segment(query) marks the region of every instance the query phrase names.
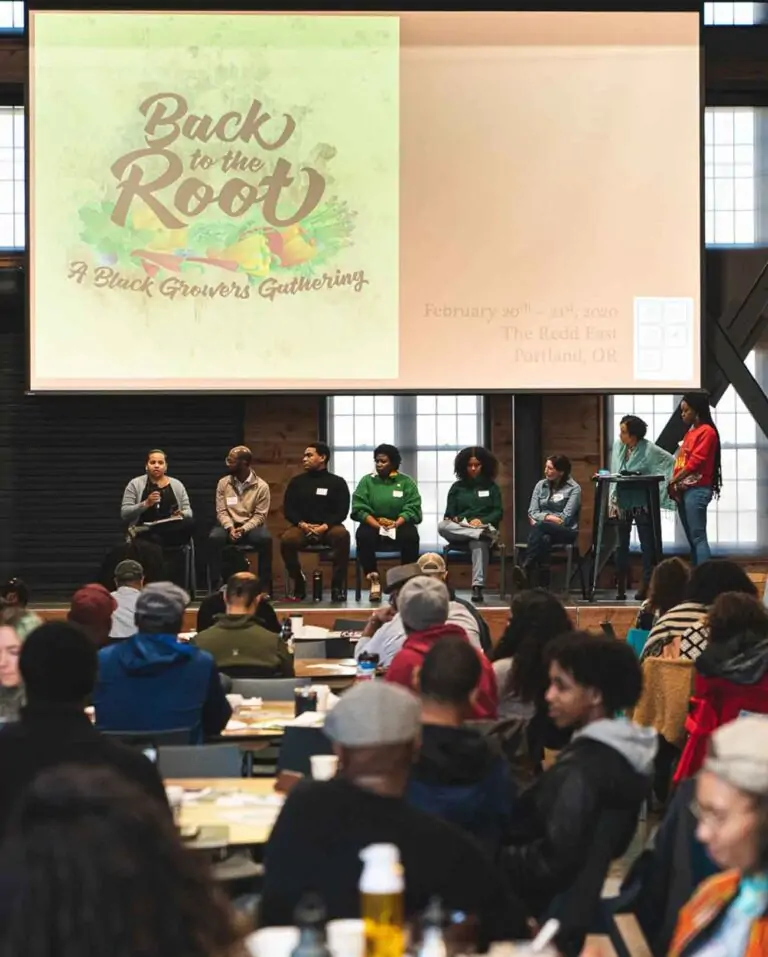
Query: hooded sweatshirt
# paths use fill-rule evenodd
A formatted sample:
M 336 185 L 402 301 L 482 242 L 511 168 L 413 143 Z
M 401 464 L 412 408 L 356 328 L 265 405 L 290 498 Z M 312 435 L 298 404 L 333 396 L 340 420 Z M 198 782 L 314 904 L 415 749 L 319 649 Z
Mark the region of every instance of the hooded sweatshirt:
M 720 726 L 738 718 L 743 710 L 768 715 L 768 638 L 746 633 L 735 636 L 723 643 L 709 644 L 695 662 L 696 673 L 685 729 L 689 735 L 675 773 L 675 784 L 693 775 L 702 767 L 712 733 Z
M 650 791 L 658 737 L 653 729 L 640 727 L 622 719 L 601 719 L 576 731 L 553 765 L 522 795 L 515 809 L 514 830 L 508 847 L 504 851 L 504 866 L 513 886 L 519 888 L 534 916 L 543 914 L 556 896 L 570 890 L 578 894 L 581 887 L 588 896 L 587 887 L 601 887 L 607 868 L 611 860 L 625 852 L 635 832 L 640 808 Z M 597 850 L 596 834 L 611 846 Z M 585 871 L 591 867 L 595 870 L 588 875 L 593 881 L 585 879 Z M 584 907 L 592 907 L 595 901 L 585 899 Z M 610 832 L 606 825 L 610 811 Z
M 410 691 L 414 691 L 413 678 L 414 670 L 421 665 L 425 656 L 435 642 L 447 635 L 458 635 L 469 642 L 467 635 L 463 629 L 455 625 L 445 623 L 420 632 L 413 632 L 407 637 L 401 649 L 394 658 L 386 676 L 386 680 L 400 684 Z M 498 705 L 498 695 L 495 675 L 491 664 L 482 651 L 475 649 L 481 662 L 482 673 L 477 689 L 474 711 L 472 717 L 476 720 L 496 720 Z
M 406 798 L 410 804 L 447 820 L 473 835 L 491 851 L 495 852 L 509 821 L 515 791 L 506 762 L 493 742 L 473 728 L 424 724 L 422 728 L 422 738 L 418 761 L 412 771 Z
M 109 731 L 156 731 L 190 729 L 190 742 L 200 742 L 204 737 L 218 734 L 225 726 L 232 712 L 223 690 L 213 658 L 208 652 L 178 640 L 176 635 L 139 633 L 99 652 L 99 675 L 93 698 L 97 728 Z
M 199 648 L 210 653 L 219 669 L 246 666 L 263 669 L 267 678 L 269 670 L 275 677 L 294 677 L 293 659 L 281 638 L 258 623 L 252 616 L 243 614 L 225 614 L 216 617 L 213 625 L 196 636 L 195 642 Z

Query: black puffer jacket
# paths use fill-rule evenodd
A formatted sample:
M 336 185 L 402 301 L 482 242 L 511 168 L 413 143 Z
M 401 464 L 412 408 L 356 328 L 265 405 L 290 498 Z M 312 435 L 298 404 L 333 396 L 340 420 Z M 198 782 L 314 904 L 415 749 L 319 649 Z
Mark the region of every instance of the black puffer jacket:
M 520 797 L 515 809 L 514 829 L 503 855 L 504 865 L 512 886 L 525 900 L 531 913 L 538 916 L 547 914 L 555 898 L 567 892 L 583 890 L 586 898 L 575 910 L 585 914 L 597 902 L 591 899 L 591 885 L 584 872 L 585 867 L 604 872 L 592 874 L 598 895 L 610 860 L 624 853 L 634 833 L 640 808 L 650 790 L 657 743 L 655 731 L 637 726 L 623 720 L 600 720 L 576 733 L 556 762 Z

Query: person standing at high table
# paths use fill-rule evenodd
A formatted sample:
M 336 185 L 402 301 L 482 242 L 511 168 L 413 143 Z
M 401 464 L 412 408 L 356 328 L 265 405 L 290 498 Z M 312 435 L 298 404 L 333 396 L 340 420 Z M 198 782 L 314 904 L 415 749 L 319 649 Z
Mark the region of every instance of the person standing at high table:
M 498 461 L 492 453 L 483 447 L 469 447 L 460 451 L 455 458 L 454 469 L 457 480 L 451 487 L 448 493 L 444 518 L 438 525 L 439 534 L 450 543 L 467 546 L 470 552 L 472 563 L 471 599 L 478 604 L 484 600 L 483 591 L 492 546 L 496 543 L 503 512 L 501 494 L 495 479 L 498 473 Z
M 618 545 L 616 555 L 616 565 L 618 584 L 617 600 L 625 600 L 631 531 L 633 522 L 637 527 L 641 550 L 643 571 L 642 584 L 635 596 L 635 600 L 644 601 L 646 597 L 656 559 L 653 534 L 653 516 L 649 514 L 645 489 L 615 483 L 611 488 L 609 499 L 609 515 L 618 520 Z M 647 423 L 636 415 L 625 415 L 620 421 L 619 437 L 612 448 L 611 469 L 612 474 L 627 473 L 642 475 L 664 475 L 667 479 L 671 476 L 674 460 L 672 455 L 646 438 Z M 665 489 L 660 489 L 660 504 L 662 508 L 673 509 Z
M 266 524 L 271 498 L 268 484 L 254 473 L 251 467 L 252 453 L 248 447 L 241 445 L 231 449 L 225 460 L 229 473 L 218 482 L 215 495 L 217 525 L 211 531 L 209 538 L 209 571 L 214 588 L 221 579 L 222 552 L 227 546 L 246 545 L 253 548 L 258 554 L 259 579 L 270 594 L 272 589 L 272 540 Z
M 691 549 L 691 562 L 694 567 L 712 558 L 707 536 L 707 508 L 713 497 L 719 497 L 722 484 L 720 436 L 712 418 L 708 396 L 700 393 L 690 393 L 683 396 L 680 406 L 680 414 L 688 430 L 678 450 L 671 480 L 668 487 L 670 497 L 676 501 L 680 521 Z
M 395 446 L 381 443 L 374 451 L 375 471 L 360 480 L 352 498 L 352 519 L 360 524 L 356 534 L 358 560 L 369 582 L 369 601 L 377 602 L 381 601 L 381 586 L 377 569 L 376 552 L 380 550 L 400 551 L 402 564 L 415 563 L 419 556 L 420 541 L 417 526 L 422 520 L 421 496 L 414 479 L 398 471 L 403 457 Z
M 350 496 L 346 480 L 329 472 L 330 449 L 326 443 L 316 442 L 306 448 L 302 461 L 304 473 L 291 479 L 286 489 L 283 507 L 284 514 L 291 527 L 284 532 L 281 539 L 281 552 L 287 573 L 293 581 L 293 597 L 302 601 L 306 596 L 306 578 L 303 574 L 298 556 L 300 550 L 313 545 L 326 545 L 331 549 L 332 571 L 332 602 L 346 601 L 347 591 L 347 572 L 351 537 L 343 524 L 349 512 Z

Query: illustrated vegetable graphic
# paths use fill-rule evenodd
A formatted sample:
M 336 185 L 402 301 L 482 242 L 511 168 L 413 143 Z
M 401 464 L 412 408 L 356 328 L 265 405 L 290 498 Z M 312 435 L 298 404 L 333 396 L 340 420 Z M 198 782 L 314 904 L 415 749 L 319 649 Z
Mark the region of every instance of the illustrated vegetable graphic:
M 316 256 L 318 251 L 316 239 L 309 237 L 306 231 L 298 223 L 279 231 L 271 230 L 266 234 L 270 249 L 277 257 L 284 268 L 307 262 Z
M 253 276 L 265 276 L 269 273 L 271 265 L 271 256 L 269 246 L 263 234 L 259 232 L 254 232 L 241 238 L 221 251 L 208 250 L 208 255 L 210 259 L 228 260 L 237 263 L 243 271 Z
M 146 249 L 161 252 L 170 252 L 175 250 L 182 249 L 186 246 L 189 230 L 185 227 L 178 229 L 167 229 L 160 221 L 154 211 L 145 205 L 138 207 L 132 212 L 131 223 L 134 229 L 151 232 L 152 237 L 146 244 Z

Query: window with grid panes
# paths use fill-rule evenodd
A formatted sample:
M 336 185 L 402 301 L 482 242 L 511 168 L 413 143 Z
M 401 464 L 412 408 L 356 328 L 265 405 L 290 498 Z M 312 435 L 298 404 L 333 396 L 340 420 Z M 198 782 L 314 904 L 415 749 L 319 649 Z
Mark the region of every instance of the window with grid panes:
M 25 4 L 22 2 L 7 2 L 4 0 L 0 4 L 0 31 L 14 32 L 23 30 L 24 26 L 24 10 Z
M 754 244 L 756 239 L 756 159 L 755 150 L 756 128 L 756 110 L 749 108 L 708 108 L 705 113 L 705 241 L 709 245 Z
M 24 107 L 0 107 L 0 249 L 23 249 L 25 245 L 25 178 Z
M 346 479 L 352 493 L 360 478 L 373 471 L 373 451 L 380 443 L 390 443 L 398 447 L 403 457 L 401 469 L 417 481 L 422 498 L 423 521 L 419 528 L 422 550 L 443 548 L 444 543 L 437 533 L 437 526 L 443 515 L 448 489 L 454 480 L 453 464 L 456 453 L 466 446 L 483 444 L 484 431 L 483 398 L 479 396 L 431 395 L 417 396 L 356 396 L 333 396 L 329 400 L 329 444 L 332 450 L 332 470 Z M 353 535 L 356 525 L 348 519 L 347 526 Z
M 705 26 L 752 25 L 761 21 L 764 16 L 764 10 L 765 4 L 744 2 L 704 2 L 704 22 Z

